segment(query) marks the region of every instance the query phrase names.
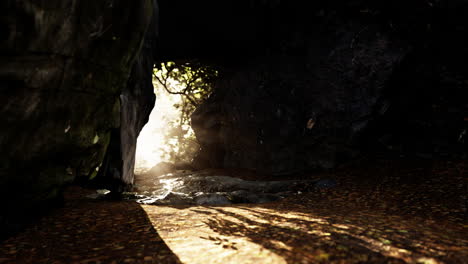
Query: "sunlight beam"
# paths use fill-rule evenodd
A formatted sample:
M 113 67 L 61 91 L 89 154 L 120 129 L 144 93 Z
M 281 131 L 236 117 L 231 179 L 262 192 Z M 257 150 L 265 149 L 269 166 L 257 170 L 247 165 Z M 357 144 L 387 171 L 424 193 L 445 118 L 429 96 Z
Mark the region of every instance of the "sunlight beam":
M 136 173 L 144 172 L 161 162 L 169 162 L 171 158 L 167 155 L 171 150 L 171 146 L 175 143 L 167 140 L 167 135 L 170 131 L 168 130 L 173 127 L 171 123 L 180 118 L 180 110 L 174 106 L 182 102 L 180 95 L 171 95 L 162 89 L 155 88 L 155 93 L 157 98 L 155 107 L 151 113 L 148 122 L 141 131 L 137 141 L 135 168 Z M 185 126 L 184 129 L 191 130 L 190 126 Z M 154 83 L 155 87 L 157 87 L 158 83 Z M 175 82 L 173 85 L 177 85 Z
M 181 213 L 181 210 L 173 207 L 164 207 L 148 205 L 141 205 L 148 215 L 153 225 L 162 239 L 168 246 L 175 255 L 184 263 L 189 264 L 204 264 L 208 263 L 217 264 L 258 263 L 285 264 L 287 263 L 285 259 L 271 250 L 265 248 L 261 245 L 250 240 L 246 237 L 231 235 L 221 235 L 215 232 L 207 223 L 209 216 L 202 214 L 193 214 L 196 218 L 194 219 L 187 215 L 192 213 L 187 209 L 187 213 Z M 210 209 L 206 207 L 193 207 L 193 209 L 206 210 Z M 160 217 L 165 215 L 169 215 L 172 217 Z

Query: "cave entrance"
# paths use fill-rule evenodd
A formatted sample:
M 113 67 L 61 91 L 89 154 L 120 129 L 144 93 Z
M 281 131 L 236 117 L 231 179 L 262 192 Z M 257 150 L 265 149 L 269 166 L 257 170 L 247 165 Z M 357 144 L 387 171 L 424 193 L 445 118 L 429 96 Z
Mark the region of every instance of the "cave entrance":
M 153 73 L 153 79 L 154 91 L 156 95 L 156 103 L 147 123 L 138 137 L 136 153 L 135 173 L 138 175 L 147 173 L 153 168 L 172 166 L 177 167 L 187 167 L 200 148 L 190 124 L 190 117 L 193 112 L 212 92 L 212 84 L 218 73 L 214 68 L 194 62 L 177 63 L 173 62 L 165 62 L 155 65 Z
M 167 62 L 159 65 L 154 69 L 154 85 L 157 98 L 155 107 L 148 123 L 141 132 L 137 142 L 135 182 L 133 192 L 129 193 L 129 198 L 134 199 L 139 203 L 150 205 L 221 205 L 247 203 L 267 203 L 308 191 L 325 188 L 333 188 L 337 183 L 329 179 L 278 179 L 266 178 L 259 180 L 256 173 L 249 175 L 239 168 L 239 172 L 230 173 L 227 168 L 206 168 L 202 170 L 191 169 L 192 161 L 200 148 L 194 133 L 190 126 L 190 118 L 195 109 L 202 104 L 212 92 L 213 84 L 219 73 L 211 67 L 190 63 L 179 64 L 172 62 Z

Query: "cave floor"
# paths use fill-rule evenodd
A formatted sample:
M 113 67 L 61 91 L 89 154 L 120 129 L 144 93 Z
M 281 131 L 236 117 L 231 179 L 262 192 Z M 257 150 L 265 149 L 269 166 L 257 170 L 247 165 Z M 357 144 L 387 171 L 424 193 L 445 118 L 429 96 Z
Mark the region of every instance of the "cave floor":
M 128 201 L 91 200 L 85 196 L 93 191 L 71 186 L 66 193 L 65 207 L 56 210 L 22 232 L 0 243 L 0 263 L 426 263 L 468 263 L 468 227 L 466 206 L 467 180 L 467 161 L 443 161 L 433 162 L 376 160 L 371 163 L 365 161 L 341 168 L 324 176 L 336 178 L 340 184 L 335 188 L 300 194 L 273 203 L 259 204 L 243 204 L 224 206 L 164 206 L 142 205 Z M 379 175 L 371 180 L 363 180 L 362 175 Z

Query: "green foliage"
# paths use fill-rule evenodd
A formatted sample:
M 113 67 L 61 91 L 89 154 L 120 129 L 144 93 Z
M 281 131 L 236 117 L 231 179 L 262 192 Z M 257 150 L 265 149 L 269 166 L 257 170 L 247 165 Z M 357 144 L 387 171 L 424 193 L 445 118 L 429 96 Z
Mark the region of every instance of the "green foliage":
M 173 162 L 190 162 L 194 155 L 199 149 L 199 145 L 193 132 L 190 126 L 190 116 L 201 103 L 211 94 L 214 80 L 218 77 L 218 72 L 211 67 L 197 63 L 191 63 L 177 64 L 174 62 L 166 62 L 156 66 L 153 73 L 154 79 L 157 85 L 155 85 L 156 89 L 162 89 L 169 96 L 180 96 L 181 100 L 173 105 L 179 112 L 178 118 L 169 122 L 171 127 L 166 131 L 165 138 L 166 145 L 161 148 L 165 153 L 166 158 Z M 163 92 L 160 90 L 157 93 Z

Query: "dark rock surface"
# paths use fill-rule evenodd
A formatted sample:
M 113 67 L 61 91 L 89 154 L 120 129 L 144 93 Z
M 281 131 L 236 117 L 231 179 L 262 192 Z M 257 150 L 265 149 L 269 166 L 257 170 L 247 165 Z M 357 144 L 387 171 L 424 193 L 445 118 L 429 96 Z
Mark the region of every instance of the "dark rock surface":
M 186 171 L 178 171 L 176 172 L 160 175 L 145 175 L 139 176 L 139 183 L 135 188 L 135 192 L 123 194 L 129 199 L 134 199 L 141 203 L 156 205 L 217 205 L 239 203 L 267 203 L 303 192 L 315 191 L 319 189 L 332 188 L 337 186 L 337 182 L 331 179 L 309 180 L 289 180 L 259 181 L 245 180 L 235 177 L 220 175 L 205 175 L 194 172 Z
M 104 169 L 100 171 L 98 176 L 105 186 L 115 191 L 120 192 L 132 185 L 134 180 L 134 172 L 136 143 L 139 133 L 147 122 L 150 114 L 155 104 L 155 98 L 152 81 L 156 42 L 158 35 L 158 7 L 156 1 L 153 1 L 152 19 L 145 36 L 143 45 L 134 63 L 126 86 L 122 91 L 120 98 L 121 111 L 120 116 L 120 127 L 112 132 L 114 140 L 111 140 L 103 165 Z
M 336 25 L 317 24 L 310 32 L 301 32 L 304 49 L 299 60 L 296 54 L 282 54 L 261 58 L 235 69 L 218 82 L 212 97 L 192 115 L 192 124 L 196 134 L 204 149 L 203 155 L 214 165 L 232 168 L 245 168 L 254 169 L 273 174 L 290 174 L 307 169 L 334 167 L 340 155 L 349 157 L 353 155 L 352 140 L 365 129 L 382 99 L 385 85 L 389 81 L 394 69 L 407 53 L 408 47 L 403 43 L 382 32 L 379 27 L 346 21 L 339 23 L 335 21 Z
M 321 179 L 315 183 L 315 188 L 319 189 L 332 188 L 336 186 L 337 184 L 337 182 L 331 179 Z
M 18 212 L 26 214 L 40 203 L 59 197 L 61 187 L 77 178 L 95 176 L 100 167 L 111 137 L 111 131 L 119 128 L 122 124 L 131 128 L 132 132 L 142 126 L 143 119 L 137 124 L 129 124 L 126 118 L 132 110 L 142 117 L 144 110 L 133 110 L 128 106 L 132 93 L 137 93 L 131 80 L 127 89 L 127 81 L 131 73 L 134 78 L 139 78 L 138 67 L 146 69 L 148 62 L 138 59 L 137 66 L 133 66 L 152 16 L 152 1 L 81 1 L 77 0 L 43 1 L 1 1 L 0 38 L 0 117 L 3 126 L 0 135 L 0 148 L 3 152 L 0 168 L 1 203 L 0 224 L 5 230 L 13 220 L 6 220 Z M 131 151 L 131 142 L 123 145 L 125 168 L 130 169 L 128 161 Z M 130 137 L 136 137 L 135 133 L 129 136 L 123 134 L 124 142 Z M 124 174 L 124 181 L 129 183 L 128 173 Z M 124 100 L 120 101 L 122 91 Z M 149 102 L 146 107 L 152 107 Z
M 431 158 L 439 156 L 466 153 L 466 146 L 458 139 L 468 125 L 466 118 L 468 106 L 465 99 L 468 95 L 467 71 L 462 58 L 468 58 L 468 23 L 463 18 L 468 10 L 468 3 L 461 1 L 440 1 L 433 3 L 394 1 L 339 1 L 315 2 L 310 8 L 289 1 L 254 1 L 249 5 L 239 5 L 239 14 L 246 17 L 233 34 L 205 38 L 206 42 L 222 43 L 232 41 L 228 55 L 220 62 L 213 58 L 209 59 L 223 68 L 213 96 L 192 115 L 192 124 L 203 150 L 195 161 L 201 167 L 247 168 L 278 175 L 317 169 L 328 169 L 354 157 L 364 149 L 389 151 L 398 155 L 413 155 Z M 220 20 L 214 30 L 232 25 L 214 14 L 211 18 Z M 200 53 L 204 47 L 198 47 Z

